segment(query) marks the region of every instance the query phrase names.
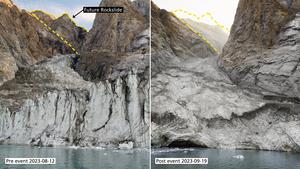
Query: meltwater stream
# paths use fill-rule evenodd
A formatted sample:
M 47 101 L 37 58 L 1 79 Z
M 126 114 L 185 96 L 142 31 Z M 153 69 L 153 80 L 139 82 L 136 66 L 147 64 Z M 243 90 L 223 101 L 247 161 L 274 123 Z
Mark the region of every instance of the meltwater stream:
M 300 169 L 300 153 L 277 152 L 271 151 L 240 150 L 230 150 L 208 149 L 153 149 L 152 152 L 152 169 Z M 208 165 L 155 165 L 155 158 L 208 158 Z
M 42 148 L 26 146 L 0 145 L 0 169 L 149 169 L 149 151 L 145 150 L 110 150 L 104 149 L 76 148 L 70 148 L 42 147 Z M 56 158 L 56 165 L 4 165 L 4 158 L 45 158 Z

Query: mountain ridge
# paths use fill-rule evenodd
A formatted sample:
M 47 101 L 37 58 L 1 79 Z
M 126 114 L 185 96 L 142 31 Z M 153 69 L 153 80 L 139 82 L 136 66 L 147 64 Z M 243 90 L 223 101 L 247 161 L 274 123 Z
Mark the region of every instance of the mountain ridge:
M 0 85 L 4 82 L 13 78 L 15 73 L 19 67 L 29 66 L 35 63 L 45 59 L 54 55 L 60 54 L 73 53 L 72 50 L 59 39 L 45 28 L 46 27 L 29 14 L 31 13 L 24 10 L 21 10 L 10 1 L 5 1 L 1 0 L 0 3 L 1 12 L 0 19 L 1 34 L 0 37 L 0 44 L 2 51 L 0 59 L 1 57 Z M 46 14 L 35 11 L 37 15 L 40 15 L 49 26 L 53 20 L 51 17 Z M 68 36 L 64 37 L 70 42 L 76 46 L 78 43 L 76 38 L 69 38 Z M 73 26 L 75 30 L 72 37 L 78 36 L 77 30 L 76 26 Z M 61 27 L 59 32 L 63 34 L 66 29 Z M 10 6 L 7 5 L 8 2 Z
M 115 50 L 91 53 L 81 49 L 86 37 L 80 38 L 80 28 L 76 27 L 66 15 L 52 19 L 46 16 L 47 24 L 53 29 L 80 49 L 80 55 L 66 55 L 67 51 L 61 43 L 52 40 L 52 34 L 42 26 L 31 30 L 43 39 L 43 44 L 47 44 L 51 47 L 58 47 L 57 55 L 46 58 L 42 58 L 38 61 L 19 67 L 13 77 L 0 86 L 0 119 L 0 144 L 7 144 L 41 146 L 70 146 L 116 148 L 127 144 L 139 148 L 149 148 L 149 87 L 149 24 L 142 25 L 144 22 L 132 22 L 137 25 L 125 25 L 135 19 L 121 17 L 111 21 L 113 27 L 124 20 L 124 27 L 127 31 L 139 29 L 128 39 L 123 39 L 127 46 L 133 46 L 135 50 L 129 50 L 116 55 Z M 141 9 L 148 8 L 144 3 L 137 6 L 126 0 L 121 0 L 135 10 L 127 13 L 138 13 L 138 17 L 143 17 L 142 21 L 147 21 L 146 16 Z M 113 46 L 123 42 L 121 40 L 115 43 L 105 44 L 113 49 L 121 49 Z M 118 34 L 118 29 L 108 29 L 110 35 Z M 100 19 L 109 20 L 111 15 L 103 14 Z M 29 23 L 29 29 L 39 23 L 33 20 L 34 24 Z M 95 44 L 90 44 L 92 49 L 101 39 L 96 39 Z M 27 14 L 26 19 L 36 19 Z M 115 4 L 113 0 L 105 2 Z M 100 24 L 95 21 L 95 25 Z

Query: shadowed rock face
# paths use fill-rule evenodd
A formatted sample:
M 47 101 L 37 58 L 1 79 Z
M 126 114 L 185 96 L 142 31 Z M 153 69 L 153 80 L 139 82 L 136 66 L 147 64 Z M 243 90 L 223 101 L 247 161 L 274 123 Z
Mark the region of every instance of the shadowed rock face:
M 66 40 L 72 45 L 72 47 L 76 49 L 78 52 L 85 38 L 87 32 L 84 28 L 80 27 L 77 26 L 67 14 L 64 14 L 57 18 L 55 18 L 49 14 L 46 13 L 42 11 L 36 11 L 31 12 L 37 16 L 44 22 L 53 30 Z M 70 54 L 75 53 L 70 47 L 63 42 L 61 41 L 60 37 L 55 36 L 55 35 L 42 25 L 40 23 L 36 29 L 40 38 L 42 42 L 46 47 L 51 49 L 52 55 L 61 54 Z
M 85 29 L 81 27 L 78 27 L 67 14 L 64 14 L 59 17 L 51 22 L 50 25 L 52 29 L 53 29 L 72 44 L 72 45 L 76 50 L 80 50 L 81 46 L 85 39 L 85 37 L 87 33 Z M 67 46 L 66 47 L 67 49 Z
M 103 0 L 99 6 L 111 6 L 124 7 L 124 13 L 116 14 L 112 14 L 100 13 L 96 14 L 96 17 L 93 26 L 88 35 L 83 47 L 83 51 L 100 52 L 108 52 L 122 54 L 129 52 L 132 52 L 137 50 L 132 46 L 135 39 L 144 31 L 149 28 L 149 18 L 140 10 L 144 10 L 144 5 L 136 6 L 142 3 L 134 3 L 129 0 L 119 0 L 115 1 L 107 0 Z
M 74 66 L 75 70 L 81 74 L 86 80 L 95 81 L 114 78 L 112 74 L 118 74 L 118 72 L 125 70 L 130 70 L 131 64 L 136 65 L 140 65 L 137 69 L 143 72 L 147 66 L 145 63 L 150 63 L 144 59 L 149 58 L 149 51 L 149 10 L 148 13 L 144 12 L 149 9 L 149 2 L 142 0 L 135 1 L 123 0 L 119 0 L 115 1 L 111 0 L 103 0 L 99 6 L 115 6 L 124 8 L 124 13 L 113 14 L 101 13 L 96 14 L 96 17 L 94 21 L 93 27 L 88 33 L 82 47 L 80 59 L 78 61 Z M 127 65 L 128 68 L 124 67 L 120 70 L 117 65 L 121 62 Z
M 219 61 L 220 67 L 224 69 L 235 83 L 239 84 L 245 87 L 260 89 L 264 91 L 268 91 L 274 94 L 283 95 L 291 97 L 300 97 L 300 88 L 299 84 L 300 76 L 299 62 L 300 58 L 300 28 L 299 24 L 300 20 L 300 0 L 267 0 L 263 1 L 255 0 L 240 0 L 235 19 L 229 39 L 225 46 Z
M 11 1 L 7 1 L 1 0 L 0 3 L 0 42 L 0 84 L 5 81 L 12 79 L 19 67 L 31 65 L 39 61 L 57 54 L 73 53 L 72 50 L 63 43 L 49 31 L 27 12 L 23 10 L 19 10 Z M 65 20 L 64 22 L 59 18 L 56 20 L 44 13 L 36 12 L 35 14 L 39 16 L 50 26 L 53 21 L 55 28 L 59 33 L 67 34 L 72 38 L 66 37 L 68 41 L 76 46 L 80 46 L 78 40 L 85 34 L 76 25 L 72 25 L 71 20 Z
M 145 16 L 149 17 L 150 11 L 148 10 L 150 10 L 149 6 L 150 8 L 149 1 L 147 0 L 137 0 L 133 1 L 134 4 L 140 12 L 142 12 Z

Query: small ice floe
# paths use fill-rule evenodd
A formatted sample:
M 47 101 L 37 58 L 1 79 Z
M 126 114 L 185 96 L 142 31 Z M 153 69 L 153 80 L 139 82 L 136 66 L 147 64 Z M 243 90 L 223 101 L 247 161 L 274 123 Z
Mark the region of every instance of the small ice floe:
M 240 159 L 244 159 L 244 156 L 242 155 L 236 155 L 234 156 L 233 157 L 233 158 Z
M 70 149 L 78 149 L 80 147 L 76 146 L 69 146 Z
M 133 149 L 133 142 L 130 141 L 130 142 L 123 143 L 119 144 L 118 148 L 122 150 L 128 150 Z
M 95 147 L 96 150 L 104 150 L 106 148 L 100 147 Z

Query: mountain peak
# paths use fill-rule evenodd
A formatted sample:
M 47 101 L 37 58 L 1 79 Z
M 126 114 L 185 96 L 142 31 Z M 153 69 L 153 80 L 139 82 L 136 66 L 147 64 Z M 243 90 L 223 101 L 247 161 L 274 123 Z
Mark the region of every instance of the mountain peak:
M 59 23 L 57 24 L 62 25 L 68 26 L 66 25 L 73 26 L 77 26 L 77 25 L 70 16 L 66 13 L 63 14 L 56 19 L 55 18 L 55 23 Z
M 68 14 L 66 13 L 62 14 L 59 18 L 58 16 L 57 20 L 61 19 L 67 21 L 72 21 L 72 20 Z
M 35 10 L 30 13 L 33 14 L 34 14 L 48 24 L 54 20 L 55 18 L 55 16 L 46 12 L 45 12 L 41 10 Z
M 111 0 L 102 0 L 100 4 L 100 6 L 104 6 L 113 4 L 117 4 L 128 3 L 131 1 L 127 0 L 117 0 L 119 1 Z
M 0 3 L 4 3 L 5 4 L 9 7 L 10 7 L 14 6 L 13 2 L 10 0 L 0 0 Z
M 132 51 L 132 44 L 136 37 L 148 28 L 148 20 L 147 16 L 143 14 L 133 2 L 128 0 L 120 0 L 116 1 L 112 0 L 103 0 L 100 4 L 100 6 L 107 6 L 124 7 L 124 13 L 115 13 L 111 14 L 105 13 L 98 13 L 95 18 L 93 26 L 88 37 L 84 45 L 84 51 L 95 51 L 93 52 L 110 51 L 108 52 L 123 54 L 129 51 Z

